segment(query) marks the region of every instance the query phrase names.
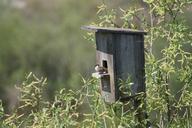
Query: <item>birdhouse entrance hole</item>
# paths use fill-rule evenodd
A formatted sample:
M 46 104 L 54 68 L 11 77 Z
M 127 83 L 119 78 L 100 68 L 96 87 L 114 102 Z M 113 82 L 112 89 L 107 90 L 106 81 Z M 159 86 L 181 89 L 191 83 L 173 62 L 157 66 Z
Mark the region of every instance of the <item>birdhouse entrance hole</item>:
M 108 67 L 107 60 L 103 60 L 102 62 L 104 69 L 105 67 L 108 71 Z

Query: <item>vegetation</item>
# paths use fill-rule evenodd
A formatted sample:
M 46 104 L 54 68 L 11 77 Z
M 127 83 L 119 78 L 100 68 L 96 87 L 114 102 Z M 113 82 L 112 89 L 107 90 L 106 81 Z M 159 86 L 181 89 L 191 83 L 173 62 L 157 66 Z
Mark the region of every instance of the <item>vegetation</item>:
M 24 1 L 26 4 L 23 8 L 19 8 L 13 5 L 11 1 L 21 1 L 23 0 L 8 0 L 6 1 L 2 0 L 0 3 L 0 48 L 0 87 L 1 89 L 8 86 L 10 87 L 17 83 L 22 82 L 23 77 L 30 72 L 34 73 L 38 76 L 43 76 L 48 78 L 49 84 L 46 91 L 49 95 L 46 96 L 51 100 L 55 91 L 54 91 L 64 86 L 66 88 L 79 88 L 80 74 L 86 77 L 90 71 L 87 65 L 94 65 L 94 54 L 92 45 L 85 40 L 83 38 L 82 30 L 79 28 L 93 18 L 92 14 L 96 11 L 96 3 L 92 2 L 87 7 L 86 0 L 82 1 L 60 0 L 34 0 Z M 81 15 L 77 15 L 77 11 L 81 13 Z M 85 56 L 85 60 L 81 59 Z
M 100 6 L 98 12 L 99 18 L 96 24 L 99 26 L 107 26 L 142 29 L 148 32 L 145 43 L 146 49 L 146 63 L 145 67 L 146 75 L 147 97 L 146 99 L 147 107 L 147 112 L 149 116 L 144 122 L 144 126 L 149 121 L 154 128 L 188 128 L 192 127 L 192 114 L 191 116 L 192 102 L 191 100 L 192 96 L 192 56 L 191 52 L 192 38 L 191 28 L 189 25 L 185 14 L 191 11 L 192 1 L 188 0 L 160 0 L 156 1 L 152 0 L 146 0 L 140 4 L 137 4 L 133 7 L 114 9 L 104 3 Z M 42 78 L 39 79 L 31 73 L 26 78 L 22 85 L 18 85 L 17 87 L 21 92 L 20 103 L 12 115 L 5 115 L 1 106 L 0 113 L 2 118 L 1 122 L 1 126 L 6 128 L 23 127 L 38 127 L 36 128 L 53 127 L 85 127 L 98 128 L 103 127 L 124 128 L 132 128 L 138 126 L 138 122 L 134 118 L 136 113 L 132 107 L 132 103 L 123 104 L 118 101 L 114 104 L 110 105 L 105 104 L 101 98 L 97 80 L 93 79 L 86 80 L 82 78 L 83 84 L 82 88 L 77 91 L 62 89 L 57 92 L 53 101 L 48 101 L 44 100 L 43 88 L 45 90 L 46 80 Z M 129 82 L 122 86 L 128 86 Z M 92 37 L 87 38 L 93 40 Z M 128 110 L 124 109 L 128 106 Z

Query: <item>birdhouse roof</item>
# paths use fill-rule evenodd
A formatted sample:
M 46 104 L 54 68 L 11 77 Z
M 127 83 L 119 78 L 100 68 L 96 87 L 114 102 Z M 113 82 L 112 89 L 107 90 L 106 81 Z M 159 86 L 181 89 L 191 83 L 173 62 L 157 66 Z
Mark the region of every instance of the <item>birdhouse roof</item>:
M 81 29 L 95 32 L 103 32 L 118 33 L 123 33 L 127 34 L 125 33 L 130 34 L 145 34 L 145 35 L 148 33 L 142 30 L 129 29 L 119 28 L 105 27 L 90 26 L 82 26 Z

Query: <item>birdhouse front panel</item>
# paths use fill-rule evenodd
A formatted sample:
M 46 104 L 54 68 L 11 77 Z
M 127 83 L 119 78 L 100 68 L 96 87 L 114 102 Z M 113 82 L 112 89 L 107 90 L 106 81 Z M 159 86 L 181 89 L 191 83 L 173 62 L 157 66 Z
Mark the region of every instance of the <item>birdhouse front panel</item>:
M 103 74 L 100 74 L 103 76 L 99 79 L 101 80 L 100 84 L 101 84 L 100 86 L 101 94 L 104 100 L 107 102 L 111 103 L 116 101 L 115 94 L 116 96 L 115 91 L 114 77 L 113 64 L 113 55 L 108 54 L 100 51 L 97 51 L 96 54 L 96 63 L 107 69 L 107 72 Z
M 117 93 L 114 82 L 114 62 L 113 57 L 114 59 L 113 52 L 113 45 L 112 34 L 108 33 L 96 33 L 96 47 L 97 45 L 96 52 L 96 63 L 100 65 L 101 67 L 106 68 L 108 76 L 107 78 L 106 76 L 101 78 L 101 94 L 105 101 L 109 103 L 112 103 L 116 101 L 117 96 L 116 91 Z

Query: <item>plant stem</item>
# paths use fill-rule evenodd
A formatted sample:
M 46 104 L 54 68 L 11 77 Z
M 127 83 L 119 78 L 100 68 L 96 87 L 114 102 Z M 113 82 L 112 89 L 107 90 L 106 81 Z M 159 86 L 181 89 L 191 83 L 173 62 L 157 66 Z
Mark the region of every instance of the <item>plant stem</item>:
M 167 105 L 167 112 L 168 124 L 171 120 L 171 110 L 170 106 L 169 93 L 168 81 L 169 77 L 168 79 L 168 73 L 166 73 L 165 83 L 166 81 L 165 88 L 165 94 Z M 167 63 L 167 58 L 166 61 Z

